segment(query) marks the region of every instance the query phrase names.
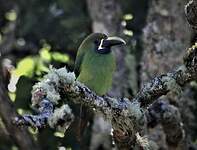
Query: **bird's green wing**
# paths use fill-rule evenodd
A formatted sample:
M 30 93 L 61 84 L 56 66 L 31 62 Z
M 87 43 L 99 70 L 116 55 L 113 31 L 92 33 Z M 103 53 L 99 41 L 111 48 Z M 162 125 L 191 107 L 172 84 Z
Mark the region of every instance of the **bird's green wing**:
M 75 62 L 74 72 L 75 72 L 76 77 L 78 77 L 80 73 L 81 66 L 85 53 L 85 48 L 80 46 L 78 50 Z

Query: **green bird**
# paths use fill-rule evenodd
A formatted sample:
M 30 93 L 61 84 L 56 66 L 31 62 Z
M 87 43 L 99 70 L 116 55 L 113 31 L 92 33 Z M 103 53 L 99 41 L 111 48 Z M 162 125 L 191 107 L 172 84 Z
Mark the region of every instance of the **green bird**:
M 114 55 L 112 51 L 111 47 L 117 45 L 125 44 L 125 41 L 123 39 L 116 37 L 108 37 L 104 34 L 100 33 L 93 33 L 88 36 L 88 37 L 84 39 L 80 46 L 79 46 L 75 62 L 75 66 L 74 71 L 76 75 L 78 81 L 82 83 L 97 94 L 98 95 L 102 96 L 106 94 L 110 90 L 112 83 L 113 74 L 115 70 L 116 66 L 115 56 Z M 72 130 L 73 131 L 77 141 L 82 144 L 83 143 L 88 143 L 80 141 L 82 140 L 88 141 L 88 133 L 89 135 L 88 128 L 88 121 L 92 120 L 93 116 L 93 111 L 83 106 L 81 104 L 80 109 L 76 108 L 76 113 L 75 116 L 79 116 L 79 119 L 75 118 L 75 125 Z M 80 110 L 79 113 L 77 110 Z
M 109 37 L 102 33 L 93 33 L 88 36 L 82 43 L 79 48 L 77 54 L 74 71 L 77 77 L 78 82 L 79 81 L 95 92 L 97 94 L 101 96 L 106 94 L 110 89 L 112 84 L 112 80 L 114 71 L 115 71 L 116 65 L 115 57 L 112 51 L 112 47 L 118 45 L 126 44 L 126 42 L 122 39 L 118 37 Z

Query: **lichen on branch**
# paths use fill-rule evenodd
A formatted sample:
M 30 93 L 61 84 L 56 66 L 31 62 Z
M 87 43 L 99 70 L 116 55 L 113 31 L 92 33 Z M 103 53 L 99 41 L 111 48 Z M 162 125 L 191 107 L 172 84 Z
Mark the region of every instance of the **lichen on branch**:
M 188 21 L 188 22 L 193 29 L 197 30 L 197 8 L 196 10 L 197 6 L 197 1 L 195 0 L 190 0 L 185 7 L 185 11 L 186 17 Z
M 189 48 L 184 58 L 184 65 L 172 72 L 156 77 L 144 85 L 144 86 L 133 99 L 122 98 L 118 99 L 106 96 L 98 96 L 92 91 L 80 82 L 76 81 L 74 73 L 68 72 L 66 68 L 62 68 L 58 69 L 51 68 L 51 71 L 44 77 L 42 81 L 38 83 L 33 87 L 32 96 L 32 105 L 40 107 L 40 112 L 37 116 L 27 115 L 23 117 L 19 118 L 15 120 L 18 125 L 24 124 L 25 125 L 31 125 L 36 126 L 39 128 L 49 125 L 51 127 L 60 129 L 65 128 L 66 130 L 72 122 L 74 117 L 71 110 L 68 105 L 64 105 L 60 108 L 54 108 L 61 98 L 66 97 L 63 102 L 71 101 L 77 104 L 82 104 L 87 106 L 95 111 L 100 112 L 112 125 L 114 129 L 122 131 L 125 135 L 129 137 L 132 146 L 136 138 L 136 133 L 140 133 L 143 129 L 146 122 L 145 113 L 144 113 L 149 105 L 153 103 L 157 98 L 170 92 L 179 92 L 182 86 L 187 83 L 193 80 L 197 80 L 197 44 L 191 47 L 193 48 Z
M 74 83 L 75 79 L 75 77 L 74 73 L 71 73 L 67 72 L 66 68 L 57 69 L 51 68 L 51 71 L 45 76 L 41 82 L 39 82 L 33 86 L 32 95 L 32 106 L 40 108 L 39 109 L 39 114 L 37 115 L 26 115 L 19 117 L 15 118 L 15 123 L 18 125 L 28 125 L 39 128 L 39 129 L 44 127 L 49 126 L 65 132 L 65 131 L 70 125 L 74 119 L 74 116 L 69 106 L 68 105 L 64 105 L 59 108 L 53 107 L 58 103 L 61 98 L 60 97 L 59 88 L 61 84 L 65 85 L 70 86 Z

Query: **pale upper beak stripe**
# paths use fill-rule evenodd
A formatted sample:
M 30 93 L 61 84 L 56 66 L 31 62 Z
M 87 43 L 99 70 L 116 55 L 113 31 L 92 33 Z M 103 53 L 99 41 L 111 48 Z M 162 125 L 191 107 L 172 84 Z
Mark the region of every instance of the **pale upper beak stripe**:
M 109 46 L 120 45 L 124 44 L 125 46 L 126 42 L 121 38 L 117 37 L 109 37 L 105 39 L 102 39 L 98 47 L 98 50 L 101 50 L 105 48 L 105 46 Z
M 121 38 L 117 37 L 113 36 L 115 37 L 108 37 L 107 40 L 112 40 L 110 41 L 114 40 L 122 42 L 125 46 L 126 44 L 126 42 Z

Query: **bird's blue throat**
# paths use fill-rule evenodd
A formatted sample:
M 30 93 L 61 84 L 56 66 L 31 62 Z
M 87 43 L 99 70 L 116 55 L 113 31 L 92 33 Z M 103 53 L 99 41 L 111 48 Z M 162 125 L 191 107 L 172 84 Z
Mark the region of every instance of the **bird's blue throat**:
M 111 48 L 105 48 L 101 49 L 95 48 L 96 52 L 100 54 L 107 54 L 111 52 Z

